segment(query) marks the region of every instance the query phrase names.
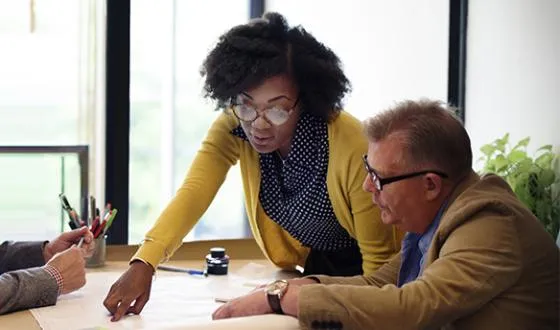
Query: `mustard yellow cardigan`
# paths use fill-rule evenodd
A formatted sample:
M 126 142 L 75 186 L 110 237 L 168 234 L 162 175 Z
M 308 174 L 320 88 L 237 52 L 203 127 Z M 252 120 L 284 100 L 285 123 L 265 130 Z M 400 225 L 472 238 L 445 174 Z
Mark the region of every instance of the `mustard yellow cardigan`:
M 260 176 L 259 156 L 249 143 L 231 134 L 231 130 L 240 124 L 233 115 L 222 113 L 212 125 L 206 138 L 203 142 L 182 185 L 178 190 L 174 198 L 162 213 L 152 228 L 146 235 L 143 243 L 133 258 L 143 260 L 155 267 L 161 262 L 167 260 L 181 244 L 184 237 L 193 227 L 209 206 L 226 177 L 228 171 L 239 159 L 245 197 L 245 202 L 251 229 L 255 239 L 266 257 L 280 268 L 293 270 L 296 265 L 304 266 L 309 249 L 304 247 L 287 232 L 267 216 L 259 202 Z M 362 131 L 361 122 L 344 112 L 328 124 L 329 159 L 327 177 L 327 187 L 335 215 L 341 224 L 358 243 L 363 257 L 363 271 L 367 275 L 388 261 L 400 248 L 401 233 L 381 222 L 379 210 L 373 206 L 371 195 L 361 189 L 366 173 L 363 168 L 361 157 L 367 150 L 367 141 Z

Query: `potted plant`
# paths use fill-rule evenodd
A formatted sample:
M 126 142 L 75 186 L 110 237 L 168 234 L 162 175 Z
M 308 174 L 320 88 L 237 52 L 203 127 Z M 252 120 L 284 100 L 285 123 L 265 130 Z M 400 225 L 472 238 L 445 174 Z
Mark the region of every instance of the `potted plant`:
M 530 141 L 529 137 L 524 138 L 511 147 L 508 133 L 489 144 L 483 146 L 479 149 L 484 155 L 478 160 L 485 162 L 482 172 L 487 173 L 492 172 L 504 178 L 517 196 L 533 213 L 541 222 L 556 241 L 560 226 L 560 189 L 559 156 L 552 151 L 552 145 L 544 145 L 537 150 L 533 158 L 527 154 L 527 147 Z

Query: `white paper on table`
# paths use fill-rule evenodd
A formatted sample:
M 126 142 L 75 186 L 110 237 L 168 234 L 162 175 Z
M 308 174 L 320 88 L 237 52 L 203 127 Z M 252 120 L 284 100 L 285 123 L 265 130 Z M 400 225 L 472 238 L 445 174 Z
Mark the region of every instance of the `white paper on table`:
M 227 276 L 211 276 L 207 278 L 187 275 L 183 273 L 159 272 L 152 284 L 150 299 L 140 315 L 130 315 L 126 316 L 118 322 L 111 322 L 109 313 L 102 304 L 111 286 L 122 273 L 112 272 L 99 272 L 87 273 L 87 283 L 82 289 L 67 295 L 61 296 L 55 306 L 34 309 L 30 310 L 43 330 L 111 329 L 179 329 L 209 323 L 208 327 L 219 321 L 211 321 L 211 313 L 222 304 L 214 302 L 216 297 L 223 297 L 232 298 L 246 294 L 253 289 L 256 284 L 269 282 L 274 274 L 265 275 L 264 269 L 259 269 L 262 273 L 256 272 L 257 264 L 249 264 L 239 273 L 234 273 Z M 248 277 L 251 272 L 256 276 Z M 251 318 L 248 322 L 253 323 Z M 262 320 L 258 318 L 253 320 Z

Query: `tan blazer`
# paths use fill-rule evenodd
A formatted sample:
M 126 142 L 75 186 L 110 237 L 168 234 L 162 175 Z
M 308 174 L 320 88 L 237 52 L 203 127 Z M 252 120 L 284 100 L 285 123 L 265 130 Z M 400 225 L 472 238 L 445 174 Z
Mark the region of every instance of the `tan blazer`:
M 473 173 L 455 188 L 428 251 L 424 268 L 418 279 L 400 288 L 396 287 L 400 258 L 400 254 L 370 276 L 358 276 L 349 278 L 329 277 L 317 277 L 323 285 L 309 285 L 301 288 L 299 301 L 299 318 L 302 329 L 400 329 L 470 329 L 474 330 L 559 329 L 559 250 L 551 237 L 532 214 L 515 196 L 505 181 L 493 174 L 481 178 Z

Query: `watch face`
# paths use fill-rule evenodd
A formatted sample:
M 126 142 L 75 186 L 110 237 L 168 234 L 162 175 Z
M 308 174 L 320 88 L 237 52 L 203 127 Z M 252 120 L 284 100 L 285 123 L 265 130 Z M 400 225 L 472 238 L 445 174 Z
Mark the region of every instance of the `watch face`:
M 285 280 L 277 280 L 267 285 L 266 289 L 266 293 L 276 295 L 283 293 L 286 289 L 289 283 Z

